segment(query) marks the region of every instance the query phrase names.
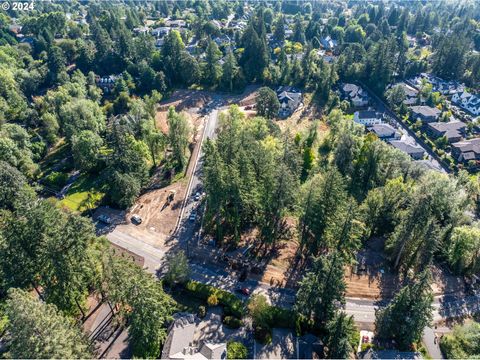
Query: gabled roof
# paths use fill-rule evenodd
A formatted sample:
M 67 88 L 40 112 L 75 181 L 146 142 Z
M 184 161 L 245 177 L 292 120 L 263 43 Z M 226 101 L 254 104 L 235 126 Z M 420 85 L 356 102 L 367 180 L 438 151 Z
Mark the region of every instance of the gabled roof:
M 358 113 L 358 118 L 361 119 L 366 119 L 379 118 L 379 117 L 376 112 L 377 111 L 369 110 L 364 110 L 356 112 Z
M 376 134 L 377 136 L 381 138 L 393 136 L 398 132 L 394 127 L 388 124 L 376 124 L 372 126 L 370 130 Z
M 400 150 L 408 154 L 416 154 L 422 152 L 422 154 L 425 150 L 421 147 L 417 145 L 413 145 L 405 142 L 401 140 L 395 140 L 390 142 L 391 145 Z
M 441 112 L 439 109 L 428 106 L 427 106 L 421 105 L 423 106 L 412 106 L 411 108 L 413 112 L 421 115 L 427 117 L 435 117 L 439 116 Z

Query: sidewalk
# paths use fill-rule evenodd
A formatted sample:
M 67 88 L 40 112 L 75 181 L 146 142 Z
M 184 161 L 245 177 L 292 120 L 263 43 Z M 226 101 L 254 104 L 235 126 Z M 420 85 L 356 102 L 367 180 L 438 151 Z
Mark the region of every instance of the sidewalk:
M 427 326 L 424 330 L 423 337 L 422 335 L 422 340 L 430 356 L 435 359 L 443 359 L 442 353 L 441 353 L 439 345 L 439 339 L 438 337 L 435 341 L 435 330 Z

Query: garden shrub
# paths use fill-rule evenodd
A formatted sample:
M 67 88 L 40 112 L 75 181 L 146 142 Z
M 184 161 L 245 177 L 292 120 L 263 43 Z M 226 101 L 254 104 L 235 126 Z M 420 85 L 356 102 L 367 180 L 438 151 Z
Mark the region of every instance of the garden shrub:
M 190 280 L 185 286 L 185 288 L 191 295 L 201 299 L 207 301 L 211 295 L 215 295 L 218 299 L 218 303 L 224 307 L 224 312 L 229 315 L 232 315 L 238 318 L 242 317 L 244 313 L 244 305 L 241 299 L 240 299 L 235 295 L 231 293 L 196 281 Z
M 223 323 L 228 327 L 233 329 L 237 329 L 241 327 L 243 324 L 243 322 L 239 319 L 232 316 L 225 316 L 223 320 Z
M 227 344 L 227 359 L 247 359 L 248 355 L 248 351 L 245 345 L 240 342 L 232 341 L 228 341 Z

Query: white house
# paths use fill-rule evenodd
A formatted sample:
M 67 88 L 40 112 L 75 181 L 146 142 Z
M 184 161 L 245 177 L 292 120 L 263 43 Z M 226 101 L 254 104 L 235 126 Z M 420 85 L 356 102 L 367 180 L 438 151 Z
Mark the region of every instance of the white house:
M 464 92 L 455 93 L 452 97 L 452 102 L 453 102 L 461 107 L 466 110 L 475 115 L 480 115 L 480 96 L 468 93 L 467 91 L 462 91 Z
M 371 110 L 365 110 L 361 111 L 356 111 L 354 114 L 353 120 L 357 123 L 366 126 L 371 126 L 382 123 L 381 115 L 377 114 L 375 111 Z

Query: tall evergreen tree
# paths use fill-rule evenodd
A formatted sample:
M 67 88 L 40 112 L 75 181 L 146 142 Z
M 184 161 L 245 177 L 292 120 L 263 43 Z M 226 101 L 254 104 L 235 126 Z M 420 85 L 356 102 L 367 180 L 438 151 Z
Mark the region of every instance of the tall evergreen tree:
M 377 312 L 376 317 L 376 336 L 383 339 L 393 339 L 402 351 L 410 349 L 411 345 L 420 341 L 424 328 L 429 325 L 433 318 L 433 297 L 430 285 L 431 277 L 430 272 L 427 270 L 418 275 L 418 278 L 405 286 L 398 292 L 390 304 L 385 308 Z
M 7 330 L 8 334 L 8 355 L 13 358 L 81 358 L 89 358 L 93 357 L 86 338 L 74 323 L 73 319 L 67 319 L 53 304 L 46 304 L 37 299 L 28 291 L 17 289 L 10 289 L 5 309 L 8 320 Z

